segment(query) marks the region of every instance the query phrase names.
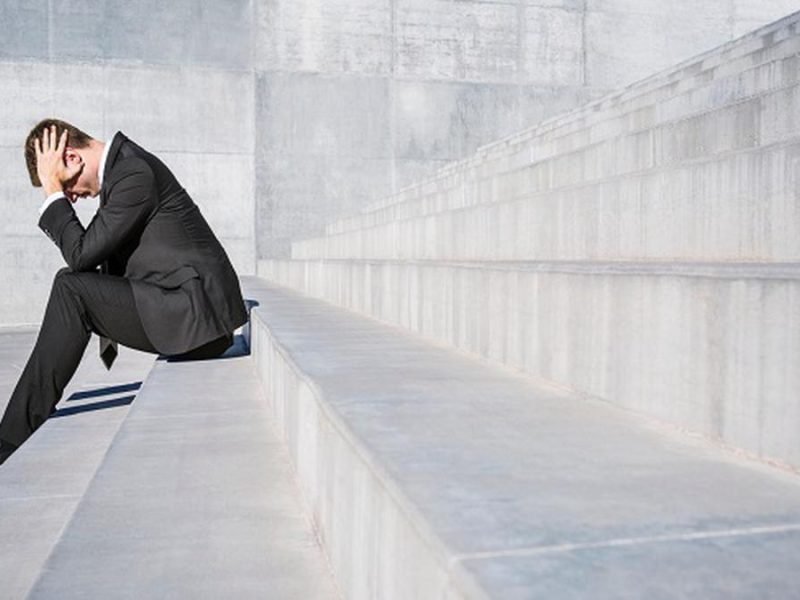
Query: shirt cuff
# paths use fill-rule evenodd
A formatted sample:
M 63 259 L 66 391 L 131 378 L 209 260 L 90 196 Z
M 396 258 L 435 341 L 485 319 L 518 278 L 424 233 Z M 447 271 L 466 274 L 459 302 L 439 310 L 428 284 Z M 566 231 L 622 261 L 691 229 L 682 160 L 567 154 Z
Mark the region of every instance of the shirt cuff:
M 55 201 L 63 197 L 66 198 L 66 195 L 62 192 L 55 192 L 47 197 L 43 203 L 39 210 L 39 214 L 42 215 L 47 208 Z

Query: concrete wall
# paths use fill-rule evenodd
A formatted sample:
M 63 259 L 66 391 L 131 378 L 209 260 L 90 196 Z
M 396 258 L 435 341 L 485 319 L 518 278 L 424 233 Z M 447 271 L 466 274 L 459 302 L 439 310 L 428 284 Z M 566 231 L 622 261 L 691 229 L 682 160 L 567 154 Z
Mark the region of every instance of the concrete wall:
M 3 251 L 0 255 L 0 279 L 7 283 L 0 299 L 0 324 L 36 322 L 40 321 L 53 275 L 64 263 L 56 247 L 37 227 L 42 191 L 30 188 L 21 147 L 30 128 L 43 117 L 54 116 L 73 122 L 100 139 L 107 139 L 118 129 L 159 156 L 170 166 L 201 208 L 240 273 L 254 273 L 254 83 L 251 64 L 252 3 L 248 0 L 227 0 L 221 3 L 185 1 L 168 3 L 143 0 L 76 2 L 33 0 L 22 2 L 0 0 L 0 21 L 4 35 L 0 37 L 0 159 L 5 168 L 0 184 L 0 208 L 6 216 L 0 224 Z M 98 203 L 87 198 L 76 205 L 81 218 L 88 223 Z
M 9 216 L 0 227 L 4 251 L 0 257 L 0 278 L 15 282 L 0 299 L 0 324 L 39 321 L 52 277 L 62 260 L 51 242 L 35 227 L 40 193 L 27 184 L 20 146 L 29 128 L 40 118 L 53 115 L 74 121 L 102 139 L 120 129 L 164 158 L 200 205 L 241 273 L 253 272 L 255 258 L 288 256 L 291 241 L 320 233 L 325 223 L 401 188 L 449 162 L 470 154 L 479 146 L 571 108 L 609 89 L 713 46 L 800 7 L 800 0 L 713 0 L 698 6 L 649 0 L 241 0 L 211 1 L 99 0 L 85 2 L 0 0 L 0 151 L 7 173 L 0 183 L 0 208 Z M 79 212 L 88 220 L 96 205 L 85 199 Z
M 723 0 L 662 2 L 651 0 L 259 0 L 256 7 L 255 54 L 258 135 L 256 143 L 258 257 L 289 257 L 291 241 L 316 235 L 335 217 L 348 214 L 429 174 L 445 164 L 471 154 L 479 146 L 574 107 L 606 91 L 635 81 L 799 9 L 800 0 Z

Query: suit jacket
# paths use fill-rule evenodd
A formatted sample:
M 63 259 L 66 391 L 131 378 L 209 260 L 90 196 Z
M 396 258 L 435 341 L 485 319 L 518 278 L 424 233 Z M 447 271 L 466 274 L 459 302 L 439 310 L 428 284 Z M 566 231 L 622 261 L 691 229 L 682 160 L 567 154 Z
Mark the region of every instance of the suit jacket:
M 181 354 L 231 332 L 248 320 L 237 276 L 224 250 L 195 203 L 160 159 L 145 150 L 120 132 L 111 142 L 104 169 L 99 209 L 85 230 L 67 198 L 54 201 L 41 215 L 39 226 L 57 245 L 72 271 L 93 271 L 102 266 L 104 272 L 130 279 L 136 305 L 146 333 L 154 347 L 163 355 Z

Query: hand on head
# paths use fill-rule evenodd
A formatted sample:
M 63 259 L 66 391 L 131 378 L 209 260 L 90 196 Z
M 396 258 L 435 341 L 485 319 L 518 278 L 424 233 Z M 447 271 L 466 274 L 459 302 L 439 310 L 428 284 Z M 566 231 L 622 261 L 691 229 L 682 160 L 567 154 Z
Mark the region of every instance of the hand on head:
M 64 159 L 67 139 L 67 131 L 65 130 L 58 137 L 56 125 L 44 130 L 41 140 L 37 138 L 35 142 L 35 148 L 37 160 L 37 172 L 46 196 L 58 191 L 64 191 L 68 184 L 79 176 L 84 166 L 83 160 L 76 161 L 69 165 Z

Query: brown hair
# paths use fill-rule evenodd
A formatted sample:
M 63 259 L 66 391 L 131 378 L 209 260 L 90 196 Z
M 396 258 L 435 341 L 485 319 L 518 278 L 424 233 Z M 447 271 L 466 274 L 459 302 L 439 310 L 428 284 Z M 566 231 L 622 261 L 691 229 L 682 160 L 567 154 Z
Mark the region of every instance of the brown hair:
M 83 148 L 88 147 L 93 139 L 90 135 L 69 123 L 58 119 L 50 118 L 41 121 L 32 128 L 26 139 L 24 148 L 25 160 L 31 182 L 34 187 L 41 187 L 42 183 L 39 179 L 37 171 L 37 163 L 35 145 L 35 140 L 41 138 L 45 130 L 55 125 L 59 136 L 65 130 L 67 130 L 67 144 L 74 148 Z

